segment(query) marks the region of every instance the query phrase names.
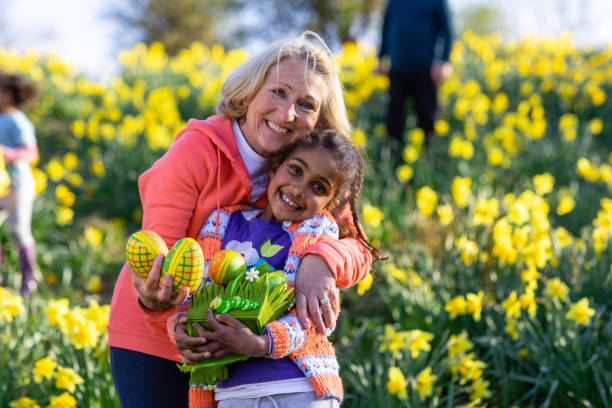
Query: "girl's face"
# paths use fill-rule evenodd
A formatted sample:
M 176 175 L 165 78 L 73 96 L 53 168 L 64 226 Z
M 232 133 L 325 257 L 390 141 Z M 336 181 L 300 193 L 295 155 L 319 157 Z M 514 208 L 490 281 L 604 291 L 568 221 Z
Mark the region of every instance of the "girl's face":
M 0 87 L 0 112 L 7 112 L 11 110 L 14 106 L 13 96 L 12 96 L 11 92 Z
M 324 209 L 328 207 L 337 190 L 339 177 L 336 163 L 330 151 L 320 146 L 310 146 L 296 149 L 288 158 L 284 160 L 276 171 L 271 177 L 268 187 L 268 205 L 259 218 L 280 221 L 301 221 L 314 216 Z
M 253 99 L 249 104 L 246 116 L 240 127 L 248 143 L 257 153 L 265 157 L 269 156 L 313 129 L 318 121 L 320 109 L 326 88 L 324 81 L 320 75 L 307 68 L 304 61 L 286 60 L 274 67 L 267 76 L 262 86 Z

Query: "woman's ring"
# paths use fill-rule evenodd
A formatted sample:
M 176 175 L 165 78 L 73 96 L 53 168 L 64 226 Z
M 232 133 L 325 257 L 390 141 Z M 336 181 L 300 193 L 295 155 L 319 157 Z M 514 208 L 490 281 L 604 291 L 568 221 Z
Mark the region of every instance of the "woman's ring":
M 325 297 L 325 298 L 320 299 L 320 303 L 321 305 L 325 305 L 330 304 L 330 302 L 329 298 Z

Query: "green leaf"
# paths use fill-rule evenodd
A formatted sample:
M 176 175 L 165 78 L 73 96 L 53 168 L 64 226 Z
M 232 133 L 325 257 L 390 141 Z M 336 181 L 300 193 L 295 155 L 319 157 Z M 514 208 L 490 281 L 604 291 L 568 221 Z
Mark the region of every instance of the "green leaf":
M 284 246 L 272 244 L 270 239 L 269 239 L 263 243 L 260 247 L 260 254 L 264 257 L 268 258 L 273 256 L 279 252 L 280 250 L 284 248 Z

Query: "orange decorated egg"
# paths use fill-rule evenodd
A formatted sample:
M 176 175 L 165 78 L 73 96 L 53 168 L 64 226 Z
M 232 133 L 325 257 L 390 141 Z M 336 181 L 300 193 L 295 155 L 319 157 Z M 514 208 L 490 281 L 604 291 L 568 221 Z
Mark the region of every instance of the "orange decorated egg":
M 126 244 L 126 256 L 130 264 L 138 276 L 144 279 L 148 277 L 150 270 L 157 255 L 161 254 L 165 255 L 168 253 L 168 249 L 163 239 L 156 232 L 149 230 L 142 230 L 131 235 Z
M 162 267 L 162 277 L 170 273 L 173 277 L 173 293 L 179 292 L 183 287 L 188 287 L 191 294 L 199 287 L 204 271 L 204 258 L 202 250 L 199 244 L 192 238 L 186 237 L 176 242 L 167 254 Z
M 230 250 L 222 250 L 215 253 L 210 263 L 209 275 L 212 281 L 219 285 L 225 285 L 242 273 L 246 272 L 246 263 L 244 257 L 236 251 Z

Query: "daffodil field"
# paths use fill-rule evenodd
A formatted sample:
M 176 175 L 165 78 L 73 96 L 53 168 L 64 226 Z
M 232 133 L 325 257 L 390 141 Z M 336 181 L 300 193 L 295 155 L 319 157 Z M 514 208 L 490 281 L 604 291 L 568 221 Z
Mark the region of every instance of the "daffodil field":
M 353 138 L 367 153 L 368 171 L 362 197 L 361 220 L 370 239 L 390 258 L 356 287 L 342 291 L 343 310 L 334 337 L 349 407 L 612 407 L 612 252 L 608 242 L 612 233 L 612 103 L 612 46 L 596 49 L 576 48 L 570 35 L 553 38 L 526 38 L 517 43 L 502 43 L 497 36 L 481 37 L 466 31 L 455 44 L 451 56 L 455 73 L 439 89 L 442 109 L 434 140 L 425 147 L 423 133 L 410 124 L 403 147 L 387 140 L 383 123 L 387 78 L 373 74 L 378 63 L 373 48 L 347 43 L 337 56 L 354 131 Z M 111 379 L 105 330 L 112 287 L 124 258 L 123 249 L 128 234 L 138 229 L 141 216 L 136 178 L 161 155 L 190 117 L 204 118 L 213 113 L 224 76 L 248 57 L 245 51 L 195 45 L 170 59 L 159 43 L 122 52 L 120 73 L 108 83 L 92 83 L 56 56 L 0 50 L 0 70 L 22 74 L 38 82 L 44 92 L 40 101 L 28 114 L 36 126 L 41 159 L 34 167 L 38 193 L 33 222 L 43 283 L 38 293 L 23 300 L 14 289 L 19 287 L 18 261 L 5 226 L 0 232 L 5 258 L 1 269 L 0 318 L 0 407 L 118 407 Z

